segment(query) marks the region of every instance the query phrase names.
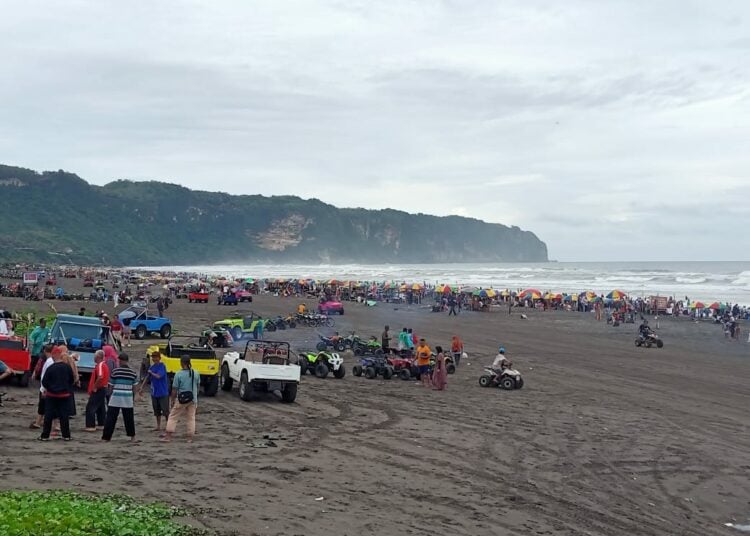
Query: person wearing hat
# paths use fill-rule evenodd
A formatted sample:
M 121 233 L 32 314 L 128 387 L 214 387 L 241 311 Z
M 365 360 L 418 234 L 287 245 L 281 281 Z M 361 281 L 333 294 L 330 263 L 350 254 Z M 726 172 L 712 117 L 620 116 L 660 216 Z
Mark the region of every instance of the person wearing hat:
M 161 362 L 161 355 L 159 350 L 154 350 L 151 355 L 152 365 L 148 368 L 148 373 L 144 378 L 139 388 L 139 394 L 141 394 L 146 383 L 150 383 L 152 406 L 156 422 L 156 427 L 154 431 L 161 431 L 161 420 L 164 416 L 165 426 L 169 417 L 170 405 L 169 396 L 170 392 L 167 371 L 165 364 Z
M 126 433 L 132 442 L 134 442 L 136 433 L 134 418 L 134 396 L 137 384 L 137 373 L 128 366 L 129 356 L 122 352 L 119 356 L 119 366 L 111 372 L 108 389 L 110 394 L 109 404 L 105 420 L 102 437 L 102 441 L 110 441 L 119 417 L 120 412 L 122 412 Z

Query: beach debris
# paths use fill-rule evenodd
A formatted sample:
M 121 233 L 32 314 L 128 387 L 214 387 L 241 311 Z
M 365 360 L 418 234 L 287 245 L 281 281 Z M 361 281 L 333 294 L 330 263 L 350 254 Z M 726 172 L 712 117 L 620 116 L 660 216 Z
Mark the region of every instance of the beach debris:
M 724 526 L 731 528 L 733 528 L 742 532 L 750 532 L 750 524 L 737 524 L 730 522 L 724 524 Z
M 315 501 L 323 501 L 324 499 L 324 497 L 323 496 L 315 498 Z

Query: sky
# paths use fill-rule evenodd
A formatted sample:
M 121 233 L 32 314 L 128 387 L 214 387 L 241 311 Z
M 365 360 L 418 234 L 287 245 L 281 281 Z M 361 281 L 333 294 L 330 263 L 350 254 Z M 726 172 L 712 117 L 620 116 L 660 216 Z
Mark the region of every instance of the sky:
M 0 103 L 0 162 L 40 170 L 66 169 L 97 185 L 120 179 L 169 181 L 197 189 L 234 193 L 314 197 L 335 205 L 469 216 L 530 230 L 547 243 L 551 260 L 750 260 L 750 3 L 746 0 L 494 0 L 381 0 L 129 1 L 0 1 Z

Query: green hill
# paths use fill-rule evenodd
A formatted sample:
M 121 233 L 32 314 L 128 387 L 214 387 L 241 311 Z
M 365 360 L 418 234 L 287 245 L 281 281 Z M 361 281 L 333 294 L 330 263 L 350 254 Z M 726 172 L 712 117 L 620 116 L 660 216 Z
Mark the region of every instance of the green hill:
M 232 195 L 191 190 L 177 185 L 158 182 L 115 181 L 104 186 L 91 185 L 76 175 L 62 171 L 40 173 L 22 168 L 0 165 L 0 261 L 120 265 L 149 265 L 272 262 L 346 262 L 367 263 L 547 261 L 547 246 L 532 233 L 521 229 L 457 216 L 440 217 L 390 210 L 340 209 L 315 199 L 306 200 L 291 196 Z

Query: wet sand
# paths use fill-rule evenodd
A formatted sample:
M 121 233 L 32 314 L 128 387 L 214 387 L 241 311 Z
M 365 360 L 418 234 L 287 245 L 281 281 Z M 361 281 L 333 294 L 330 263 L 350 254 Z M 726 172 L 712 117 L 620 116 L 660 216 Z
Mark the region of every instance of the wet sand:
M 611 327 L 587 314 L 529 311 L 527 320 L 501 313 L 465 313 L 454 319 L 420 307 L 383 304 L 370 308 L 348 303 L 345 317 L 335 317 L 337 331 L 357 330 L 360 335 L 379 335 L 387 322 L 395 335 L 406 325 L 433 344 L 447 345 L 453 333 L 463 337 L 470 358 L 449 378 L 447 392 L 428 391 L 411 381 L 355 378 L 348 362 L 346 379 L 304 377 L 296 404 L 286 405 L 274 397 L 244 403 L 235 391 L 199 399 L 198 436 L 191 446 L 178 437 L 170 445 L 158 442 L 147 396 L 137 404 L 136 421 L 141 444 L 128 444 L 121 422 L 110 445 L 82 431 L 86 393 L 77 394 L 79 416 L 73 422 L 74 442 L 37 442 L 38 432 L 27 429 L 36 409 L 36 388 L 1 387 L 14 399 L 0 409 L 0 487 L 7 489 L 63 488 L 95 493 L 114 491 L 193 508 L 195 524 L 226 534 L 261 535 L 590 535 L 715 535 L 735 533 L 722 525 L 734 519 L 743 524 L 750 515 L 748 344 L 725 340 L 717 325 L 661 319 L 659 332 L 665 341 L 664 349 L 635 348 L 636 325 Z M 254 310 L 264 315 L 291 312 L 300 300 L 263 296 L 236 309 L 176 300 L 168 311 L 181 333 L 188 334 L 234 310 Z M 484 364 L 491 363 L 500 342 L 525 378 L 525 388 L 512 392 L 482 388 L 476 383 Z M 317 338 L 311 327 L 270 334 L 291 341 L 293 348 L 312 347 Z M 14 310 L 47 307 L 42 304 L 2 298 L 0 306 Z M 136 367 L 152 340 L 134 343 L 129 352 Z M 77 312 L 79 302 L 56 302 L 59 312 Z M 254 448 L 267 433 L 277 438 L 273 447 Z

